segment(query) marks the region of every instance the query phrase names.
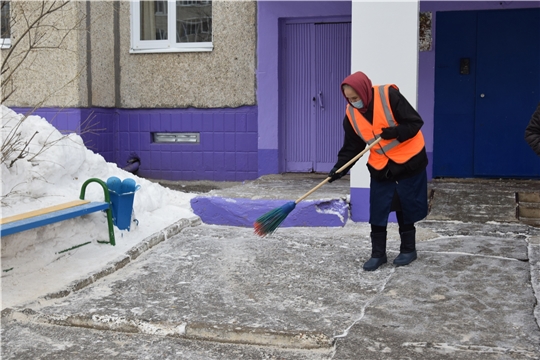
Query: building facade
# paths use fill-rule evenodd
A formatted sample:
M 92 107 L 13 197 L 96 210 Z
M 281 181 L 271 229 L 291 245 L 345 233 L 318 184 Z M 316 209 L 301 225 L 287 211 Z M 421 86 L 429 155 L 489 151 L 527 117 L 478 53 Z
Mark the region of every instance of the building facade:
M 342 140 L 341 124 L 346 104 L 338 87 L 348 73 L 360 70 L 369 75 L 375 84 L 395 83 L 426 121 L 423 129 L 429 160 L 428 177 L 540 178 L 540 161 L 523 141 L 523 131 L 540 98 L 540 3 L 535 1 L 414 1 L 396 2 L 316 1 L 167 1 L 144 2 L 72 1 L 49 21 L 63 24 L 63 28 L 76 30 L 49 38 L 53 49 L 32 51 L 33 58 L 2 87 L 15 90 L 3 104 L 21 112 L 32 110 L 65 131 L 80 131 L 88 147 L 123 168 L 133 158 L 139 159 L 138 176 L 155 179 L 238 181 L 254 179 L 262 175 L 289 172 L 327 172 L 333 165 Z M 369 181 L 363 158 L 351 171 L 352 220 L 366 221 Z M 36 1 L 11 1 L 11 18 L 17 18 L 18 6 L 32 6 Z M 12 23 L 10 41 L 12 45 L 23 32 L 19 22 Z M 10 49 L 4 45 L 3 57 Z

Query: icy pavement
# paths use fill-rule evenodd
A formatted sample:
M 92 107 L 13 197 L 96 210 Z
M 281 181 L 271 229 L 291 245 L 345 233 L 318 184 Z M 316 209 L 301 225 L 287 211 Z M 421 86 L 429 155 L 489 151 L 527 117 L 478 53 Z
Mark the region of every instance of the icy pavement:
M 2 313 L 2 359 L 93 359 L 111 357 L 128 359 L 540 359 L 540 339 L 538 302 L 540 269 L 540 230 L 526 225 L 494 223 L 478 224 L 449 221 L 426 220 L 417 224 L 419 259 L 408 266 L 396 268 L 391 263 L 400 248 L 396 226 L 389 227 L 388 262 L 375 272 L 363 272 L 360 267 L 370 254 L 369 224 L 348 222 L 343 228 L 284 228 L 263 239 L 253 234 L 253 229 L 212 225 L 188 226 L 176 235 L 158 244 L 115 272 L 64 297 L 46 300 L 42 298 L 19 308 L 5 309 Z

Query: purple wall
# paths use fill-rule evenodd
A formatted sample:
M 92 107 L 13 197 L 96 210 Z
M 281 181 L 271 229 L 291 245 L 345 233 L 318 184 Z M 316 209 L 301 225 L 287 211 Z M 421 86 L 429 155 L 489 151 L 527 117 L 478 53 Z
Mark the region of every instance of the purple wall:
M 169 180 L 198 180 L 239 181 L 257 178 L 257 111 L 255 107 L 247 106 L 233 109 L 169 109 L 129 110 L 119 109 L 118 147 L 118 162 L 122 167 L 129 158 L 132 152 L 136 151 L 141 160 L 139 172 L 142 177 Z M 151 137 L 152 132 L 191 132 L 200 133 L 200 144 L 175 144 L 153 143 Z
M 103 156 L 107 162 L 116 162 L 117 154 L 116 155 L 117 134 L 115 130 L 117 123 L 117 114 L 114 109 L 100 108 L 95 108 L 91 109 L 81 109 L 86 114 L 80 118 L 83 125 L 83 134 L 81 135 L 87 148 Z
M 258 61 L 257 80 L 257 94 L 259 114 L 258 123 L 259 132 L 258 149 L 258 176 L 278 173 L 282 171 L 279 164 L 278 139 L 279 86 L 278 81 L 279 49 L 279 20 L 285 18 L 315 18 L 320 19 L 336 17 L 351 16 L 351 1 L 257 1 L 258 40 L 257 57 Z
M 36 115 L 47 119 L 49 123 L 55 126 L 55 128 L 64 134 L 73 132 L 80 133 L 81 123 L 85 117 L 84 113 L 85 109 L 69 109 L 47 108 L 41 108 L 34 111 L 30 108 L 16 107 L 11 107 L 12 111 L 29 116 Z
M 36 115 L 44 118 L 63 134 L 74 133 L 80 134 L 87 148 L 101 155 L 109 162 L 115 162 L 115 149 L 114 128 L 113 124 L 116 119 L 116 112 L 112 109 L 95 108 L 91 109 L 73 109 L 41 108 L 30 113 L 33 109 L 13 107 L 12 110 L 22 114 Z
M 43 117 L 64 133 L 75 132 L 81 134 L 87 147 L 95 152 L 100 154 L 109 162 L 115 162 L 121 168 L 125 167 L 132 154 L 136 154 L 140 159 L 140 165 L 137 175 L 147 178 L 170 180 L 192 180 L 243 181 L 257 178 L 257 108 L 252 106 L 230 109 L 105 109 L 101 108 L 83 109 L 62 109 L 46 108 L 38 109 L 34 114 Z M 200 134 L 200 144 L 174 144 L 152 143 L 152 132 L 187 132 Z M 13 107 L 14 111 L 24 114 L 29 109 Z

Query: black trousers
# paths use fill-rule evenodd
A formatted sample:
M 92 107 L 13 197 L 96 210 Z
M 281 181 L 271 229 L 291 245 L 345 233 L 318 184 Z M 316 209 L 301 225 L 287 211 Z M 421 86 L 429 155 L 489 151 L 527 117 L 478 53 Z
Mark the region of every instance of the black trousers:
M 401 211 L 396 211 L 396 217 L 398 221 L 399 231 L 399 233 L 403 233 L 408 231 L 415 230 L 414 222 L 413 224 L 404 224 L 403 216 L 403 212 Z M 379 226 L 371 224 L 371 229 L 372 233 L 380 233 L 388 231 L 386 226 Z

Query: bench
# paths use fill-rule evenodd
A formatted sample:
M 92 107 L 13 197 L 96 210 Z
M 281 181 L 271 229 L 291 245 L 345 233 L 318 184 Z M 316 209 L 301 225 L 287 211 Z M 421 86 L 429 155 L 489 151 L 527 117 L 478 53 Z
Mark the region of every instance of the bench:
M 46 225 L 81 216 L 98 211 L 106 211 L 107 217 L 109 237 L 109 241 L 97 241 L 101 243 L 109 243 L 114 246 L 115 242 L 112 214 L 112 206 L 108 187 L 101 179 L 91 178 L 82 185 L 79 199 L 65 203 L 0 219 L 0 237 L 28 230 Z M 87 186 L 94 182 L 100 184 L 104 191 L 104 201 L 101 202 L 85 200 L 85 194 Z

